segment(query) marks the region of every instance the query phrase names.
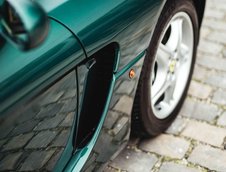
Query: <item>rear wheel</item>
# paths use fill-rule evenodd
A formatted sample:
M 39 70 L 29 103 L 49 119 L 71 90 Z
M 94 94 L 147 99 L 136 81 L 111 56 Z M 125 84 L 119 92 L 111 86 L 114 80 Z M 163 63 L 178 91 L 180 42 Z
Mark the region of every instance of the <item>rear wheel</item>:
M 133 109 L 132 120 L 132 132 L 137 135 L 146 136 L 155 136 L 166 130 L 175 118 L 181 108 L 181 107 L 186 96 L 187 91 L 191 78 L 195 60 L 199 30 L 198 25 L 197 13 L 192 0 L 169 0 L 166 4 L 159 19 L 146 55 L 139 82 Z

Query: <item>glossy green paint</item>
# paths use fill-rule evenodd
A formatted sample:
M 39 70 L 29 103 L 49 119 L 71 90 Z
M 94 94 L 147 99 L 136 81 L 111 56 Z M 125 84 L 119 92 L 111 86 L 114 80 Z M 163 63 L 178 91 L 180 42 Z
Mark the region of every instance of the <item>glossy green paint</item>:
M 139 55 L 148 45 L 150 40 L 150 36 L 153 29 L 160 14 L 162 8 L 166 0 L 129 0 L 122 0 L 106 1 L 98 0 L 94 1 L 90 0 L 59 0 L 52 2 L 46 2 L 46 0 L 38 0 L 37 2 L 44 7 L 47 12 L 48 10 L 48 15 L 54 18 L 63 23 L 80 39 L 81 43 L 85 49 L 88 56 L 90 56 L 105 46 L 113 42 L 117 42 L 122 53 L 127 50 L 126 42 L 130 42 L 133 40 L 132 45 L 134 48 L 139 44 L 143 45 L 144 49 L 131 55 L 130 59 L 126 59 L 122 54 L 121 58 L 121 62 L 119 62 L 119 69 L 122 69 L 131 60 L 135 57 Z M 133 39 L 138 37 L 140 39 L 134 40 Z M 147 36 L 146 40 L 142 39 Z M 139 36 L 136 34 L 141 34 Z
M 0 71 L 0 89 L 5 91 L 0 92 L 0 110 L 1 114 L 11 106 L 22 99 L 28 95 L 31 96 L 38 92 L 47 86 L 66 72 L 70 70 L 85 58 L 81 47 L 76 41 L 74 37 L 71 33 L 54 21 L 50 21 L 50 31 L 48 37 L 44 43 L 39 47 L 28 52 L 21 51 L 5 41 L 1 37 L 2 45 L 0 51 L 1 55 L 0 62 L 1 66 Z
M 0 112 L 4 111 L 24 98 L 31 97 L 49 85 L 64 74 L 73 69 L 78 64 L 85 59 L 85 55 L 90 56 L 105 46 L 115 41 L 119 46 L 118 56 L 120 60 L 116 62 L 113 78 L 107 100 L 102 117 L 94 136 L 88 145 L 82 149 L 76 151 L 72 157 L 70 153 L 73 151 L 72 142 L 72 134 L 70 137 L 70 143 L 61 159 L 65 159 L 55 167 L 55 171 L 61 171 L 69 158 L 72 158 L 64 171 L 79 171 L 87 159 L 92 149 L 96 142 L 106 116 L 111 98 L 113 94 L 113 88 L 117 79 L 127 72 L 129 68 L 142 58 L 149 43 L 152 31 L 156 23 L 157 19 L 165 0 L 133 0 L 129 1 L 125 0 L 106 1 L 96 0 L 98 1 L 84 0 L 58 0 L 54 1 L 40 0 L 35 0 L 44 7 L 48 14 L 52 19 L 50 23 L 50 32 L 46 41 L 38 48 L 26 53 L 20 51 L 8 44 L 4 42 L 5 46 L 0 51 L 4 56 L 0 58 L 0 64 L 4 67 L 0 69 L 0 89 L 5 91 L 0 93 Z M 143 39 L 141 34 L 138 39 L 131 41 L 136 33 L 143 33 L 141 29 L 146 25 L 150 30 L 143 34 L 148 35 L 148 39 Z M 150 23 L 136 23 L 141 21 L 145 18 L 148 13 Z M 127 50 L 127 42 L 131 42 L 132 49 Z M 139 43 L 144 46 L 138 50 L 134 51 Z M 62 22 L 64 26 L 59 26 Z M 82 52 L 84 48 L 86 52 Z M 128 50 L 128 54 L 124 53 Z

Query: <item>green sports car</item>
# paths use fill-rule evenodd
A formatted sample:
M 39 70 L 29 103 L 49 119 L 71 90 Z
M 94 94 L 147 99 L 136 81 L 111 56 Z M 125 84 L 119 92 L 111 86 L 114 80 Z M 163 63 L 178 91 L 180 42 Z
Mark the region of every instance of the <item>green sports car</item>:
M 205 0 L 53 0 L 0 0 L 0 171 L 104 171 L 108 162 L 116 157 L 120 151 L 125 147 L 131 135 L 146 137 L 156 136 L 168 128 L 178 113 L 184 101 L 193 70 L 199 37 L 199 33 L 205 6 Z

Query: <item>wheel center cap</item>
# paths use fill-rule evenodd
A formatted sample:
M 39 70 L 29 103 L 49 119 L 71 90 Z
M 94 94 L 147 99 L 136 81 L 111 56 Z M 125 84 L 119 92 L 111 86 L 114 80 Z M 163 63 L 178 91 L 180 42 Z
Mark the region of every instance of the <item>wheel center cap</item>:
M 169 67 L 169 71 L 172 73 L 174 73 L 176 66 L 177 61 L 173 59 L 173 60 L 170 61 Z

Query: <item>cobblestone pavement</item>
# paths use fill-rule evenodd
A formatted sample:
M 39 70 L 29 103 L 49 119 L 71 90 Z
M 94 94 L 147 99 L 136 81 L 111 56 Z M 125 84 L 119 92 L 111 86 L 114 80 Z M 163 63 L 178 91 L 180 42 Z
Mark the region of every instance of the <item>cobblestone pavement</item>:
M 193 77 L 187 97 L 180 114 L 170 128 L 163 134 L 156 138 L 147 140 L 142 140 L 138 138 L 131 140 L 127 147 L 109 166 L 108 171 L 122 171 L 137 172 L 141 171 L 166 172 L 189 172 L 212 171 L 226 171 L 226 85 L 226 0 L 207 0 L 207 8 L 201 32 L 201 36 L 195 69 Z

